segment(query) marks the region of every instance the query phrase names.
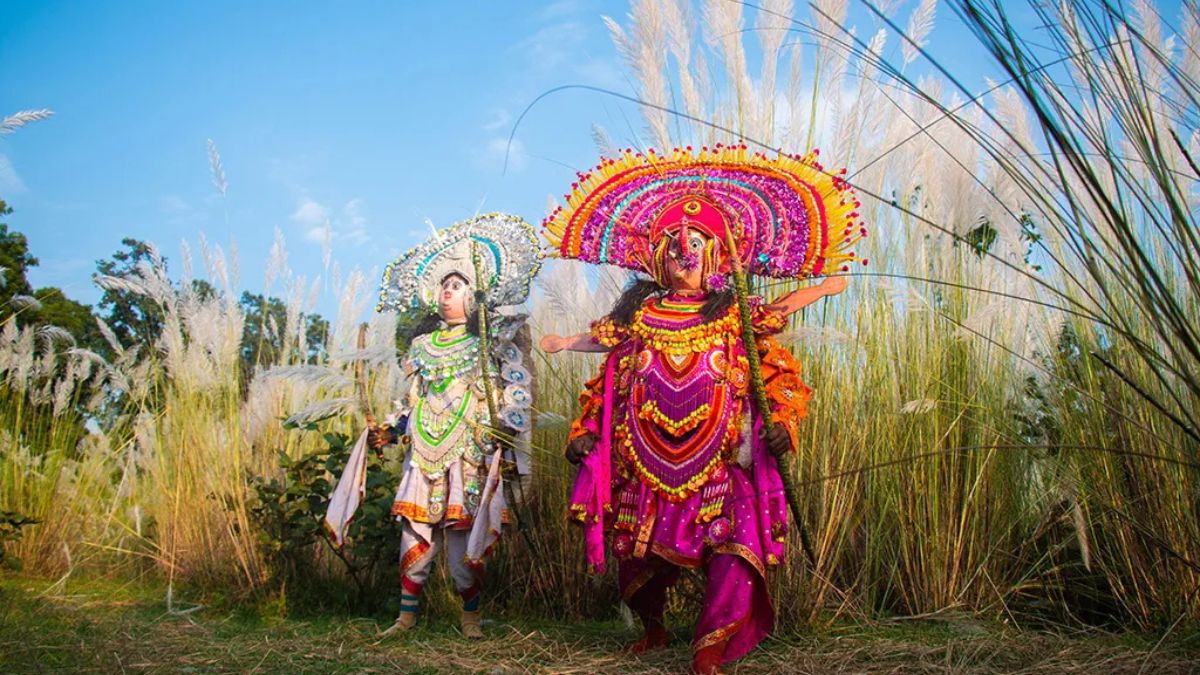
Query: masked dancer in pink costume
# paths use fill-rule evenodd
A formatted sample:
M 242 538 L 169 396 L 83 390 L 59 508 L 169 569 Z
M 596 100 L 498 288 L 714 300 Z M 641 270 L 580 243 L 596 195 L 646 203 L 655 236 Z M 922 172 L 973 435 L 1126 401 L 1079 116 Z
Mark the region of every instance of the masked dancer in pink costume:
M 572 427 L 566 458 L 581 465 L 571 496 L 571 516 L 583 525 L 588 560 L 597 572 L 605 569 L 605 534 L 610 535 L 621 594 L 643 623 L 644 636 L 631 647 L 636 653 L 666 645 L 663 615 L 666 593 L 684 567 L 705 569 L 707 589 L 693 644 L 693 671 L 707 674 L 750 651 L 774 628 L 774 613 L 765 570 L 784 561 L 787 505 L 776 457 L 797 447 L 797 427 L 812 393 L 799 378 L 799 363 L 774 338 L 795 311 L 846 288 L 845 277 L 829 277 L 819 285 L 795 290 L 767 304 L 759 297 L 744 298 L 762 366 L 755 373 L 747 360 L 743 316 L 733 290 L 731 248 L 740 258 L 739 271 L 794 280 L 844 268 L 855 256 L 846 249 L 865 234 L 850 186 L 818 165 L 816 155 L 765 157 L 735 145 L 693 153 L 690 148 L 663 155 L 628 152 L 580 177 L 566 204 L 544 222 L 544 234 L 560 257 L 621 266 L 644 274 L 627 289 L 612 311 L 585 333 L 568 337 L 548 335 L 540 342 L 544 351 L 607 352 L 599 375 L 585 386 L 581 415 Z M 774 425 L 764 434 L 761 413 L 754 404 L 753 387 L 764 387 Z

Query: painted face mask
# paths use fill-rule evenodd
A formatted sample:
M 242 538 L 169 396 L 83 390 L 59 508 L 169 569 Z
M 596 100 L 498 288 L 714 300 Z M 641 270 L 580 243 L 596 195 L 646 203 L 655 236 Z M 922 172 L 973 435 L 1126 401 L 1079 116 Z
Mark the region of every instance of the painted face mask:
M 662 287 L 680 289 L 697 289 L 707 287 L 709 277 L 721 274 L 722 264 L 727 272 L 730 265 L 724 255 L 725 247 L 723 243 L 727 227 L 727 218 L 714 203 L 700 195 L 688 195 L 667 206 L 656 220 L 651 230 L 651 235 L 654 245 L 651 268 L 652 274 Z
M 457 273 L 452 273 L 443 279 L 437 299 L 437 311 L 442 320 L 450 324 L 464 323 L 472 310 L 474 292 L 466 278 Z

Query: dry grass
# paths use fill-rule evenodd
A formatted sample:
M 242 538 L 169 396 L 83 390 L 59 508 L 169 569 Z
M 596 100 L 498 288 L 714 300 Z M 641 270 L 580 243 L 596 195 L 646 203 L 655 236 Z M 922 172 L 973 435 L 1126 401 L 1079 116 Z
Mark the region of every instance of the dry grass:
M 324 616 L 312 619 L 264 619 L 243 610 L 204 609 L 182 617 L 162 611 L 160 589 L 108 582 L 58 585 L 26 578 L 0 577 L 0 671 L 15 673 L 59 671 L 86 672 L 205 672 L 606 673 L 672 673 L 684 670 L 689 657 L 687 625 L 677 626 L 669 649 L 639 658 L 622 652 L 634 636 L 630 631 L 614 623 L 579 622 L 558 624 L 497 618 L 484 625 L 489 638 L 481 642 L 464 642 L 447 616 L 423 620 L 414 634 L 382 638 L 387 619 Z M 1071 636 L 1047 633 L 1019 633 L 963 616 L 918 621 L 835 626 L 820 634 L 776 637 L 728 670 L 732 673 L 825 672 L 953 672 L 957 673 L 1194 672 L 1199 653 L 1183 639 L 1156 646 L 1155 641 L 1093 633 Z

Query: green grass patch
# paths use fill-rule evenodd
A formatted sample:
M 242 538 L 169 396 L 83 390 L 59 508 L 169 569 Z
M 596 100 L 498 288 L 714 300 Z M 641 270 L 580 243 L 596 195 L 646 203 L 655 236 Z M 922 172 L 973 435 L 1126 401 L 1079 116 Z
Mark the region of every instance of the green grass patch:
M 493 616 L 485 623 L 486 641 L 466 642 L 457 631 L 455 615 L 431 611 L 410 634 L 381 636 L 391 619 L 335 615 L 287 618 L 246 605 L 199 608 L 175 598 L 173 612 L 167 610 L 165 588 L 152 582 L 93 579 L 56 581 L 6 574 L 0 577 L 0 672 L 310 672 L 501 673 L 518 672 L 655 673 L 684 671 L 688 665 L 690 625 L 673 625 L 674 642 L 667 650 L 639 657 L 629 656 L 623 648 L 637 636 L 620 621 L 556 622 Z M 926 619 L 834 625 L 815 634 L 781 630 L 760 648 L 728 670 L 740 673 L 852 671 L 856 672 L 925 671 L 1008 672 L 1134 671 L 1147 666 L 1147 672 L 1189 672 L 1200 656 L 1196 635 L 1175 631 L 1164 639 L 1133 634 L 1082 633 L 1073 635 L 1019 630 L 962 614 Z

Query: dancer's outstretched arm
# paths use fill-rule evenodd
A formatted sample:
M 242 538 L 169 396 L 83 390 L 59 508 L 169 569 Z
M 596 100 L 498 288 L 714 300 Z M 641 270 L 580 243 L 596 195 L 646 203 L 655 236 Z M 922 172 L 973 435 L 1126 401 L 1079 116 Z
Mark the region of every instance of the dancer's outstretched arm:
M 776 299 L 767 306 L 768 309 L 780 312 L 786 316 L 794 313 L 818 300 L 823 297 L 839 294 L 846 289 L 848 282 L 847 277 L 827 277 L 819 285 L 798 289 Z
M 590 333 L 586 332 L 570 336 L 564 337 L 552 334 L 545 335 L 540 342 L 540 347 L 545 353 L 552 354 L 565 350 L 569 351 L 598 353 L 610 351 L 608 347 L 595 343 Z

